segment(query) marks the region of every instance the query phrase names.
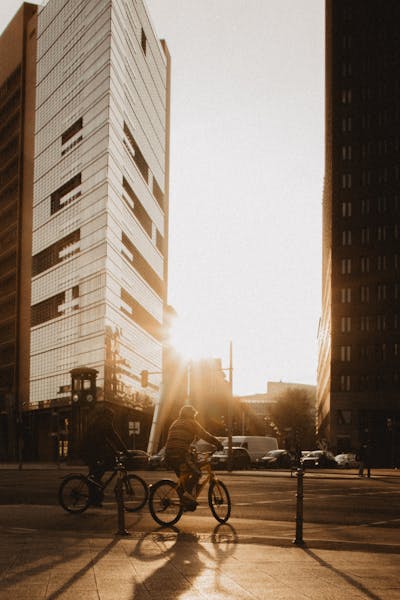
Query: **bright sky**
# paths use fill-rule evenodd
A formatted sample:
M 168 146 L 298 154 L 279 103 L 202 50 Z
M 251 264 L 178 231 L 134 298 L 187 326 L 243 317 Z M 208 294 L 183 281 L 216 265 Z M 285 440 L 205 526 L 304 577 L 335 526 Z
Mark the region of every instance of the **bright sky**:
M 321 301 L 321 213 L 324 153 L 324 2 L 320 0 L 145 0 L 158 36 L 166 39 L 172 58 L 172 100 L 171 133 L 169 302 L 178 313 L 175 338 L 179 351 L 190 357 L 221 357 L 228 367 L 230 339 L 233 346 L 234 394 L 264 393 L 267 381 L 281 381 L 315 384 L 317 364 L 317 332 Z M 19 0 L 0 0 L 0 31 L 20 6 Z

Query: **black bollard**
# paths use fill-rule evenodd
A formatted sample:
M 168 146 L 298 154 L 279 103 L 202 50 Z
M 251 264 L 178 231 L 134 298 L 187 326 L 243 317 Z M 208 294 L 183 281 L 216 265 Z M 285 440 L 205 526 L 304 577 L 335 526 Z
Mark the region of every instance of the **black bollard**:
M 303 481 L 304 471 L 300 466 L 297 470 L 297 492 L 296 496 L 297 500 L 296 505 L 296 536 L 292 543 L 300 546 L 304 545 L 303 534 Z
M 122 486 L 122 479 L 119 473 L 117 480 L 115 488 L 115 492 L 118 514 L 118 530 L 115 535 L 125 536 L 130 535 L 125 526 L 125 511 L 123 503 Z

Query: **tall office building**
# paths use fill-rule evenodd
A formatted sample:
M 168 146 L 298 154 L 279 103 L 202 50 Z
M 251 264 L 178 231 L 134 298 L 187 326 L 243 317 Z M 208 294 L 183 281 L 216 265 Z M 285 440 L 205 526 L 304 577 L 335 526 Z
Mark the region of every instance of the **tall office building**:
M 0 37 L 0 459 L 15 458 L 18 454 L 18 434 L 20 427 L 22 406 L 29 396 L 29 343 L 30 321 L 30 266 L 31 250 L 33 174 L 36 49 L 36 6 L 24 4 Z
M 36 101 L 32 246 L 30 385 L 25 408 L 45 413 L 55 439 L 71 418 L 71 370 L 87 369 L 97 375 L 97 396 L 125 409 L 125 422 L 135 420 L 134 411 L 149 401 L 158 403 L 162 366 L 165 309 L 167 300 L 169 93 L 169 55 L 166 45 L 157 39 L 143 0 L 51 0 L 38 10 L 37 27 Z M 46 455 L 52 442 L 47 432 L 35 443 L 41 456 Z M 152 373 L 148 389 L 141 388 L 140 373 L 145 369 Z M 72 389 L 72 403 L 78 397 Z
M 400 4 L 394 0 L 377 1 L 326 0 L 326 157 L 323 211 L 323 302 L 319 335 L 318 398 L 318 425 L 320 437 L 326 437 L 337 452 L 356 448 L 366 440 L 372 443 L 375 462 L 389 464 L 399 461 L 400 391 L 400 95 L 400 35 L 399 30 Z

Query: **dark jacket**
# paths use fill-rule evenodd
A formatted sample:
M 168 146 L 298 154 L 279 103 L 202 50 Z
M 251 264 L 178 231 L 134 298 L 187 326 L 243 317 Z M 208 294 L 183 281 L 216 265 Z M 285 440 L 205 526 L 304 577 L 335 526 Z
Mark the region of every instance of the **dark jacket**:
M 169 430 L 165 450 L 166 457 L 170 456 L 181 456 L 188 453 L 191 443 L 197 438 L 202 439 L 218 447 L 220 446 L 220 441 L 208 432 L 193 418 L 180 417 L 171 424 Z
M 84 459 L 88 461 L 97 460 L 112 460 L 118 452 L 123 452 L 127 450 L 125 445 L 113 426 L 112 419 L 106 412 L 100 411 L 93 414 L 88 424 L 87 432 L 81 447 L 81 454 Z

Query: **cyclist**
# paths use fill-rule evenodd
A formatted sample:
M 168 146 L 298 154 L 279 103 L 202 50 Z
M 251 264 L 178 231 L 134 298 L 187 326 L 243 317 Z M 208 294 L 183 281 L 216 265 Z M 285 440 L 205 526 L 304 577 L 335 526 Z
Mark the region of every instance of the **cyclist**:
M 185 490 L 182 498 L 185 510 L 194 510 L 197 505 L 195 498 L 192 493 L 199 479 L 201 472 L 198 467 L 190 452 L 190 446 L 196 438 L 204 440 L 216 446 L 218 450 L 223 450 L 223 445 L 219 440 L 208 432 L 197 422 L 196 418 L 198 413 L 191 405 L 184 405 L 180 410 L 179 416 L 171 425 L 169 429 L 165 449 L 165 457 L 168 464 L 175 472 L 178 477 L 185 473 L 189 474 L 185 484 Z
M 128 455 L 128 450 L 120 437 L 114 427 L 114 413 L 112 409 L 101 405 L 96 405 L 90 417 L 85 438 L 81 448 L 81 453 L 89 468 L 89 477 L 99 484 L 105 472 L 114 468 L 116 455 L 121 451 Z M 101 506 L 103 493 L 95 485 L 92 492 L 92 499 L 91 504 L 97 506 Z

